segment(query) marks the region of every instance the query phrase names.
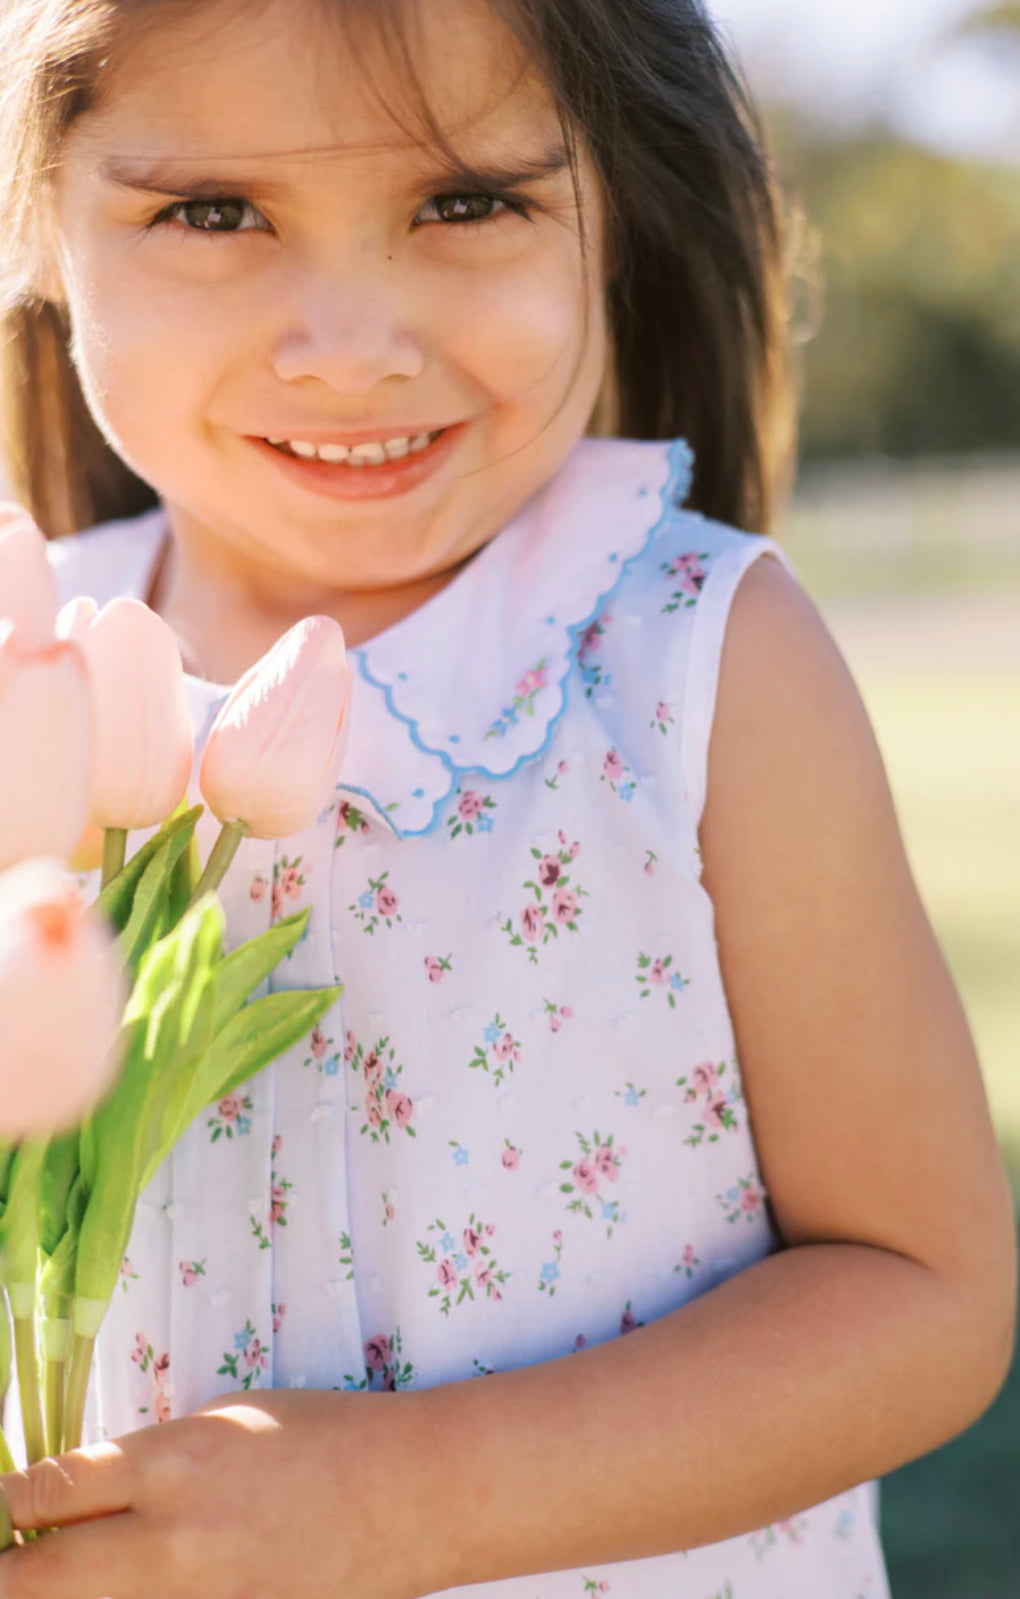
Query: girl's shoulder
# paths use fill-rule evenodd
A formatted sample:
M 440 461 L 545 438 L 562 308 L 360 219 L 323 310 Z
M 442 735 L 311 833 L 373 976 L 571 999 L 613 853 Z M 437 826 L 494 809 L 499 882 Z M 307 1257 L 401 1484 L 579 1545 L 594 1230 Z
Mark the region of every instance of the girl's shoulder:
M 147 592 L 147 580 L 165 532 L 165 511 L 161 505 L 133 517 L 108 521 L 48 542 L 48 558 L 57 580 L 60 603 L 64 604 L 78 596 L 89 595 L 101 606 L 116 597 L 142 598 Z

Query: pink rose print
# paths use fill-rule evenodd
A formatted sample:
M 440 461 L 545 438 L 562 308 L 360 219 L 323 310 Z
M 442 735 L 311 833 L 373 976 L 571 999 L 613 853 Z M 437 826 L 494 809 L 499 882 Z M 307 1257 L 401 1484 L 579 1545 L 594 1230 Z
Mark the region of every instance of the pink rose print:
M 132 1362 L 138 1366 L 141 1373 L 150 1377 L 150 1398 L 157 1422 L 164 1422 L 170 1420 L 171 1408 L 167 1386 L 169 1377 L 170 1361 L 168 1353 L 156 1354 L 153 1346 L 142 1332 L 135 1334 L 135 1343 L 131 1356 Z M 138 1407 L 138 1414 L 146 1416 L 150 1415 L 150 1405 L 146 1403 Z
M 353 1034 L 348 1033 L 348 1048 L 354 1047 L 348 1062 L 354 1072 L 363 1071 L 366 1085 L 365 1109 L 367 1118 L 360 1130 L 362 1134 L 368 1133 L 373 1143 L 390 1142 L 391 1131 L 395 1128 L 410 1137 L 416 1137 L 416 1130 L 412 1123 L 414 1102 L 399 1086 L 404 1067 L 395 1061 L 395 1050 L 389 1046 L 389 1035 L 383 1037 L 366 1053 Z
M 385 1099 L 386 1110 L 396 1127 L 406 1129 L 409 1125 L 413 1112 L 412 1100 L 406 1095 L 390 1089 L 386 1094 Z
M 272 1325 L 274 1334 L 279 1333 L 286 1315 L 286 1303 L 272 1304 Z
M 594 693 L 604 682 L 608 685 L 610 680 L 602 663 L 590 658 L 601 649 L 601 641 L 611 620 L 611 613 L 603 613 L 583 630 L 580 636 L 577 652 L 577 661 L 586 697 L 590 699 Z
M 603 1142 L 597 1131 L 590 1140 L 580 1133 L 574 1133 L 581 1148 L 581 1158 L 572 1163 L 568 1158 L 560 1162 L 560 1171 L 569 1172 L 573 1181 L 565 1180 L 560 1184 L 561 1193 L 572 1196 L 567 1203 L 568 1211 L 586 1216 L 589 1220 L 596 1219 L 592 1201 L 597 1201 L 600 1218 L 606 1225 L 607 1238 L 612 1238 L 615 1227 L 626 1219 L 620 1208 L 620 1200 L 606 1200 L 600 1193 L 599 1186 L 602 1181 L 616 1182 L 627 1149 L 623 1146 L 615 1146 L 612 1134 Z
M 498 1060 L 505 1061 L 516 1054 L 513 1038 L 511 1032 L 505 1032 L 500 1040 L 492 1044 L 492 1051 Z
M 737 1106 L 742 1102 L 743 1092 L 736 1074 L 728 1091 L 723 1080 L 727 1071 L 726 1063 L 703 1062 L 694 1067 L 689 1077 L 677 1078 L 677 1086 L 684 1088 L 684 1102 L 700 1102 L 700 1120 L 694 1123 L 691 1133 L 684 1140 L 685 1145 L 697 1149 L 703 1142 L 713 1143 L 718 1142 L 722 1133 L 738 1129 Z
M 634 1315 L 632 1308 L 632 1303 L 629 1299 L 621 1316 L 620 1331 L 621 1335 L 625 1335 L 644 1325 L 644 1322 L 638 1321 Z
M 508 1171 L 516 1171 L 519 1167 L 521 1156 L 520 1150 L 507 1141 L 507 1145 L 502 1152 L 501 1159 L 502 1166 Z
M 438 1299 L 441 1313 L 447 1315 L 467 1298 L 474 1300 L 476 1289 L 492 1300 L 502 1300 L 502 1288 L 511 1274 L 499 1268 L 487 1239 L 493 1236 L 495 1229 L 492 1224 L 485 1224 L 473 1211 L 461 1232 L 463 1253 L 458 1250 L 455 1236 L 439 1217 L 427 1227 L 427 1232 L 437 1235 L 438 1245 L 444 1252 L 440 1259 L 435 1244 L 418 1239 L 416 1246 L 421 1262 L 436 1267 L 434 1281 L 428 1291 L 428 1297 Z
M 368 888 L 348 908 L 362 925 L 365 933 L 373 934 L 383 920 L 387 928 L 392 928 L 394 919 L 402 923 L 402 917 L 397 909 L 399 900 L 387 881 L 389 871 L 381 874 L 379 878 L 368 878 Z
M 120 1286 L 126 1294 L 129 1290 L 129 1281 L 138 1280 L 139 1273 L 135 1272 L 129 1258 L 126 1254 L 122 1261 L 119 1277 Z
M 430 955 L 424 958 L 424 963 L 430 983 L 438 983 L 442 980 L 444 973 L 452 971 L 452 955 L 442 958 Z
M 648 850 L 646 853 L 646 858 L 643 870 L 646 876 L 653 876 L 658 858 L 655 852 Z
M 257 873 L 253 878 L 250 887 L 250 897 L 252 901 L 257 903 L 262 901 L 265 897 L 268 885 L 266 879 L 261 873 Z
M 187 1288 L 194 1286 L 200 1276 L 206 1275 L 205 1266 L 205 1258 L 200 1261 L 180 1261 L 178 1265 L 183 1286 Z
M 298 856 L 293 861 L 285 855 L 280 861 L 274 864 L 273 873 L 272 908 L 272 921 L 278 920 L 282 913 L 284 899 L 297 899 L 301 897 L 301 890 L 306 881 L 305 874 L 301 869 L 302 857 Z
M 552 910 L 555 921 L 560 925 L 571 925 L 577 913 L 578 903 L 576 895 L 573 891 L 561 888 L 555 894 L 552 901 Z
M 545 887 L 551 887 L 555 885 L 561 874 L 561 864 L 558 858 L 554 856 L 546 855 L 540 862 L 538 869 L 539 882 Z
M 268 1368 L 270 1361 L 269 1353 L 256 1334 L 256 1328 L 249 1318 L 244 1327 L 234 1338 L 234 1349 L 223 1354 L 223 1364 L 217 1371 L 217 1375 L 227 1375 L 240 1382 L 242 1389 L 249 1390 L 259 1382 L 262 1372 Z
M 558 1006 L 553 1002 L 546 999 L 543 1002 L 545 1014 L 549 1017 L 550 1030 L 555 1033 L 560 1031 L 565 1021 L 573 1017 L 572 1007 L 568 1005 Z
M 505 737 L 511 727 L 519 723 L 522 713 L 530 716 L 534 714 L 534 697 L 546 686 L 547 676 L 546 658 L 542 657 L 535 666 L 527 670 L 517 684 L 511 706 L 506 706 L 487 731 L 483 738 Z
M 221 1117 L 226 1121 L 235 1121 L 241 1112 L 243 1100 L 236 1093 L 224 1097 L 219 1101 L 218 1110 Z
M 391 1352 L 391 1345 L 388 1337 L 377 1335 L 366 1342 L 364 1346 L 366 1365 L 370 1370 L 380 1372 L 384 1370 L 388 1362 Z
M 344 1389 L 371 1390 L 393 1392 L 410 1384 L 413 1380 L 414 1372 L 412 1362 L 403 1360 L 403 1348 L 401 1332 L 398 1325 L 390 1337 L 380 1334 L 368 1340 L 364 1346 L 365 1372 L 363 1377 L 359 1379 L 350 1374 L 345 1374 L 343 1384 Z
M 764 1215 L 764 1192 L 752 1174 L 738 1179 L 737 1183 L 722 1194 L 716 1194 L 716 1200 L 725 1213 L 727 1222 L 731 1224 L 739 1223 L 741 1218 L 748 1223 L 752 1223 L 760 1216 Z
M 376 897 L 376 907 L 380 915 L 384 917 L 392 916 L 397 909 L 398 901 L 397 897 L 389 887 L 381 887 L 378 891 Z
M 484 807 L 484 797 L 472 789 L 462 792 L 458 807 L 458 814 L 466 821 L 474 820 Z
M 663 613 L 673 613 L 682 607 L 687 608 L 694 606 L 705 581 L 707 573 L 703 564 L 711 558 L 707 553 L 699 555 L 692 552 L 687 552 L 679 555 L 672 560 L 660 563 L 660 571 L 672 578 L 679 578 L 679 583 L 671 595 L 670 599 L 662 608 Z
M 611 749 L 604 758 L 603 773 L 612 781 L 618 781 L 622 778 L 625 768 L 625 764 L 615 749 Z
M 229 1140 L 248 1134 L 251 1128 L 251 1120 L 250 1113 L 253 1108 L 252 1095 L 236 1092 L 225 1096 L 218 1103 L 215 1114 L 207 1119 L 206 1125 L 211 1130 L 209 1143 L 216 1143 L 222 1136 Z
M 676 1008 L 676 994 L 683 991 L 689 985 L 690 979 L 684 977 L 677 971 L 669 972 L 673 962 L 673 954 L 653 958 L 640 951 L 637 958 L 638 971 L 635 979 L 639 985 L 641 998 L 649 997 L 653 988 L 664 989 L 670 1008 Z
M 366 815 L 348 800 L 342 800 L 337 808 L 337 834 L 334 844 L 334 848 L 339 848 L 344 844 L 348 833 L 370 832 L 370 823 Z M 333 802 L 327 810 L 333 810 L 337 802 Z
M 500 919 L 500 929 L 508 935 L 512 946 L 527 947 L 529 959 L 535 965 L 538 960 L 537 946 L 540 940 L 543 946 L 553 937 L 558 937 L 562 926 L 574 932 L 578 931 L 578 919 L 581 913 L 580 900 L 588 892 L 577 884 L 568 887 L 571 881 L 565 870 L 580 851 L 580 844 L 575 842 L 568 850 L 565 835 L 561 829 L 558 835 L 562 847 L 557 854 L 544 853 L 537 847 L 532 845 L 530 852 L 535 862 L 535 878 L 526 880 L 522 886 L 532 891 L 535 899 L 519 912 L 520 932 L 514 932 L 513 918 Z M 552 889 L 552 900 L 547 902 L 545 896 Z
M 463 833 L 469 836 L 491 832 L 493 827 L 493 812 L 499 807 L 489 794 L 483 794 L 475 790 L 458 788 L 456 792 L 457 804 L 453 812 L 446 821 L 451 841 Z
M 574 1345 L 574 1352 L 577 1352 L 587 1347 L 587 1341 L 586 1337 L 583 1333 L 577 1335 Z
M 328 1044 L 327 1036 L 317 1024 L 311 1033 L 310 1042 L 311 1053 L 315 1060 L 320 1061 L 327 1052 Z
M 271 1188 L 271 1205 L 270 1220 L 275 1223 L 285 1221 L 286 1201 L 285 1197 L 286 1191 L 282 1185 L 274 1184 Z
M 573 1166 L 572 1171 L 578 1187 L 584 1194 L 595 1194 L 598 1190 L 598 1174 L 596 1166 L 590 1161 L 586 1159 L 582 1159 Z
M 689 1279 L 693 1277 L 695 1269 L 702 1263 L 697 1255 L 692 1244 L 688 1243 L 684 1248 L 680 1261 L 674 1268 L 675 1273 L 682 1273 Z
M 348 1029 L 346 1036 L 346 1042 L 343 1054 L 344 1061 L 349 1064 L 354 1059 L 356 1044 L 356 1039 L 354 1033 Z

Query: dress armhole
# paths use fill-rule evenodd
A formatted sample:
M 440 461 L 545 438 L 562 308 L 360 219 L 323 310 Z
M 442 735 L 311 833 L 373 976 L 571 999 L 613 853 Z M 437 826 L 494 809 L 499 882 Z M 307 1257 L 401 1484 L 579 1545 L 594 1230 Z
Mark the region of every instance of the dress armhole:
M 706 804 L 709 745 L 715 712 L 725 631 L 736 590 L 744 574 L 755 561 L 766 555 L 774 556 L 799 583 L 799 577 L 789 556 L 774 539 L 760 535 L 745 535 L 739 542 L 726 546 L 712 563 L 696 603 L 690 636 L 681 725 L 681 763 L 691 822 L 697 837 Z

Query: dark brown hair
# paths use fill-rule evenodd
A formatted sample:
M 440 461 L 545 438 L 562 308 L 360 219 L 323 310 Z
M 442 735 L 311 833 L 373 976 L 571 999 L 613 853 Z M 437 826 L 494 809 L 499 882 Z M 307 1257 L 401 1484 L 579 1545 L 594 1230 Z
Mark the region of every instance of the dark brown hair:
M 746 531 L 768 532 L 793 474 L 797 403 L 789 327 L 790 244 L 802 219 L 777 180 L 757 108 L 700 0 L 489 0 L 542 73 L 558 105 L 569 150 L 583 140 L 604 187 L 612 274 L 607 293 L 612 368 L 588 431 L 642 439 L 686 437 L 695 453 L 691 506 Z M 8 476 L 16 495 L 52 537 L 155 505 L 155 491 L 132 473 L 103 437 L 83 396 L 69 347 L 70 332 L 63 306 L 36 298 L 31 289 L 40 196 L 71 122 L 96 102 L 108 59 L 125 25 L 144 27 L 167 0 L 7 0 L 0 25 L 0 75 L 0 290 L 5 308 L 0 321 L 0 402 Z M 372 16 L 399 39 L 400 0 L 372 0 Z M 344 21 L 355 0 L 319 0 Z M 185 6 L 220 5 L 223 0 L 183 0 Z

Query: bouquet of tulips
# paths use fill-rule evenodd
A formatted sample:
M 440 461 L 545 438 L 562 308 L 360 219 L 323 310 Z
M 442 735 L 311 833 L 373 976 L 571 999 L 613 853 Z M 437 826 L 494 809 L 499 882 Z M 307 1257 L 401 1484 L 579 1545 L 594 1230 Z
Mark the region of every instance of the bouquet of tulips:
M 340 988 L 252 994 L 305 933 L 307 909 L 225 955 L 225 920 L 216 892 L 243 837 L 284 837 L 310 824 L 335 787 L 346 741 L 350 676 L 341 628 L 329 618 L 311 617 L 288 632 L 238 683 L 218 712 L 203 752 L 198 787 L 222 828 L 203 867 L 194 831 L 205 806 L 186 804 L 195 751 L 180 649 L 162 618 L 135 599 L 75 600 L 61 610 L 43 536 L 23 510 L 0 506 L 0 1404 L 15 1369 L 28 1463 L 80 1445 L 94 1341 L 115 1290 L 140 1195 L 191 1122 L 205 1107 L 232 1092 L 310 1030 L 335 1000 Z M 102 865 L 99 895 L 86 905 L 80 879 Z M 0 1428 L 0 1470 L 18 1469 Z M 147 842 L 128 856 L 128 833 L 151 829 Z M 0 1504 L 0 1549 L 15 1538 Z

